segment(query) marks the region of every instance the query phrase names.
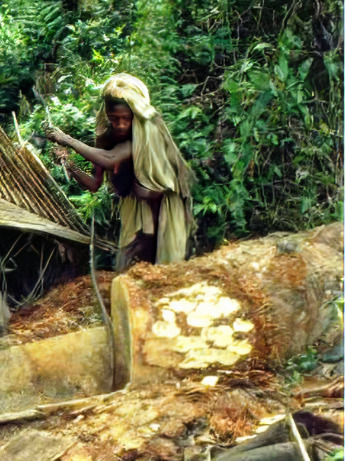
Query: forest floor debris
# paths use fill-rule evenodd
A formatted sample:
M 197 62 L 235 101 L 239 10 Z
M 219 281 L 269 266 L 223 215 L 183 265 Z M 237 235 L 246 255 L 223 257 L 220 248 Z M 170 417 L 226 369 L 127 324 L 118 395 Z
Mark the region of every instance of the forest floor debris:
M 56 336 L 65 334 L 93 326 L 98 326 L 102 324 L 100 311 L 92 285 L 91 279 L 89 275 L 80 276 L 73 280 L 56 286 L 49 291 L 45 296 L 34 302 L 12 313 L 6 335 L 0 338 L 0 348 L 7 348 L 13 345 L 18 345 L 49 338 Z M 97 271 L 97 277 L 99 286 L 107 307 L 109 308 L 110 288 L 111 282 L 114 277 L 114 272 L 108 271 Z
M 141 381 L 134 380 L 125 389 L 100 399 L 96 396 L 78 400 L 76 404 L 66 402 L 40 407 L 37 403 L 27 406 L 27 415 L 3 415 L 0 431 L 0 460 L 6 459 L 6 450 L 28 430 L 43 431 L 51 437 L 64 441 L 66 449 L 59 459 L 63 461 L 153 460 L 181 461 L 215 459 L 218 450 L 230 448 L 253 437 L 287 415 L 302 411 L 312 415 L 324 417 L 332 422 L 321 435 L 332 428 L 331 440 L 318 440 L 324 454 L 341 444 L 340 427 L 343 419 L 342 380 L 339 367 L 343 356 L 332 354 L 332 364 L 325 360 L 329 349 L 335 345 L 341 335 L 337 325 L 327 336 L 309 335 L 315 328 L 316 313 L 331 306 L 338 284 L 340 246 L 337 239 L 340 231 L 334 227 L 304 235 L 298 245 L 300 249 L 297 254 L 286 253 L 280 246 L 280 237 L 226 246 L 211 255 L 171 266 L 153 266 L 143 263 L 134 266 L 121 278 L 128 289 L 130 307 L 138 329 L 132 331 L 137 346 L 135 360 L 142 360 L 142 370 L 147 366 L 149 373 Z M 43 339 L 67 336 L 71 332 L 88 331 L 101 324 L 89 275 L 55 288 L 35 304 L 13 314 L 9 328 L 9 346 L 39 342 Z M 200 305 L 201 319 L 223 316 L 226 311 L 222 331 L 229 331 L 230 325 L 237 334 L 249 336 L 254 352 L 231 367 L 221 363 L 201 369 L 166 368 L 150 366 L 150 348 L 142 348 L 148 338 L 166 339 L 167 333 L 192 338 L 202 327 L 211 329 L 204 339 L 219 347 L 224 347 L 224 338 L 215 336 L 212 323 L 208 327 L 191 324 L 184 319 Z M 307 358 L 317 366 L 307 373 L 298 367 L 301 362 L 291 361 L 291 369 L 297 372 L 290 382 L 284 367 L 286 355 L 280 356 L 298 338 L 302 345 L 315 338 L 313 354 Z M 101 271 L 97 275 L 102 294 L 110 311 L 110 290 L 114 273 Z M 203 302 L 212 293 L 212 304 L 218 303 L 211 316 L 204 311 Z M 296 316 L 289 317 L 289 305 L 294 313 L 309 307 L 296 325 Z M 174 317 L 178 331 L 171 332 L 165 323 Z M 194 289 L 197 302 L 191 307 L 189 299 Z M 316 419 L 307 415 L 307 424 L 312 419 L 312 433 L 316 427 Z M 241 321 L 234 325 L 233 312 Z M 306 328 L 307 336 L 300 335 Z

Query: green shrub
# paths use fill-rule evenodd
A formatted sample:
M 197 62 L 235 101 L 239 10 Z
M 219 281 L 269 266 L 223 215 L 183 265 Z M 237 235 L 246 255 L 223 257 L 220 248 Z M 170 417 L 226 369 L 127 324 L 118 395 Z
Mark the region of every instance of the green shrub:
M 276 2 L 219 0 L 159 0 L 76 2 L 68 9 L 65 2 L 48 0 L 14 0 L 0 6 L 0 63 L 0 115 L 3 119 L 17 107 L 23 139 L 42 134 L 41 126 L 49 111 L 52 123 L 85 142 L 92 143 L 95 115 L 100 102 L 100 85 L 113 73 L 123 71 L 136 75 L 148 85 L 154 105 L 160 110 L 184 156 L 195 172 L 196 180 L 193 190 L 195 216 L 199 226 L 198 237 L 201 248 L 211 248 L 234 235 L 240 236 L 250 233 L 263 234 L 276 230 L 298 230 L 342 219 L 343 154 L 342 137 L 343 66 L 342 55 L 342 1 L 328 0 L 320 4 Z M 90 207 L 106 207 L 109 211 L 99 211 L 99 222 L 107 222 L 110 209 L 103 199 L 94 198 L 73 184 L 67 184 L 61 169 L 53 164 L 49 146 L 45 146 L 41 156 L 86 218 L 90 216 Z M 88 163 L 74 156 L 80 167 L 90 171 Z M 35 99 L 31 88 L 33 84 L 44 99 Z

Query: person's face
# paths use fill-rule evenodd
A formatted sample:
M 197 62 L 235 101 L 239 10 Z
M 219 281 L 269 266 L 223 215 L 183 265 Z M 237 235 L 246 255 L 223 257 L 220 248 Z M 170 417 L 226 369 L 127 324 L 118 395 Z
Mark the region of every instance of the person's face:
M 113 128 L 114 133 L 118 141 L 125 141 L 131 139 L 132 131 L 132 124 L 133 114 L 131 110 L 128 106 L 121 104 L 117 104 L 110 109 L 107 113 L 107 117 Z

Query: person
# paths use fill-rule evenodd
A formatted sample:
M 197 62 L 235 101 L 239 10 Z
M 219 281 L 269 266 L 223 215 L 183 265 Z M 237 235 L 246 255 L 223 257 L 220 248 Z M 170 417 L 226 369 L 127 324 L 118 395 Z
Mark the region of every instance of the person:
M 165 264 L 186 259 L 190 250 L 194 226 L 190 188 L 194 176 L 174 142 L 165 123 L 151 104 L 147 87 L 140 79 L 125 73 L 113 75 L 105 84 L 102 93 L 103 99 L 101 107 L 96 117 L 96 138 L 95 147 L 91 147 L 55 128 L 47 129 L 46 136 L 50 140 L 73 149 L 87 160 L 94 164 L 94 175 L 90 176 L 70 164 L 71 175 L 85 188 L 95 192 L 102 184 L 105 171 L 109 171 L 112 185 L 119 198 L 119 211 L 121 223 L 116 267 L 119 271 L 140 260 L 160 264 Z

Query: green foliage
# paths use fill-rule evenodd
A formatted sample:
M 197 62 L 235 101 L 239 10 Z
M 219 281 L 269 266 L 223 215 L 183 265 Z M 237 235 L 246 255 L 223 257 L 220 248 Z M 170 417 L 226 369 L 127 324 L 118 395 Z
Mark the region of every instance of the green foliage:
M 62 1 L 40 0 L 19 0 L 15 2 L 2 3 L 0 7 L 0 21 L 1 25 L 0 32 L 0 76 L 1 81 L 0 100 L 0 110 L 9 111 L 17 107 L 19 89 L 26 90 L 35 83 L 35 71 L 43 66 L 45 62 L 51 57 L 54 42 L 64 26 Z
M 139 0 L 131 2 L 105 0 L 72 2 L 74 7 L 67 8 L 68 2 L 47 0 L 13 0 L 0 6 L 0 82 L 0 117 L 17 108 L 21 131 L 24 140 L 41 133 L 42 122 L 47 119 L 47 110 L 31 91 L 33 84 L 44 98 L 53 124 L 87 143 L 92 143 L 95 117 L 101 84 L 113 73 L 123 71 L 137 75 L 148 85 L 153 103 L 162 113 L 181 151 L 195 172 L 196 180 L 193 190 L 195 216 L 199 224 L 198 239 L 202 248 L 210 248 L 235 234 L 264 233 L 275 230 L 296 230 L 343 219 L 342 188 L 343 184 L 342 107 L 343 96 L 342 23 L 342 1 L 336 0 L 313 3 L 260 0 L 245 1 L 221 0 Z M 108 222 L 111 209 L 102 194 L 97 198 L 66 182 L 61 168 L 54 166 L 48 145 L 40 155 L 87 220 L 93 208 L 103 207 L 104 215 L 99 211 L 99 223 Z M 78 165 L 90 172 L 88 163 L 75 156 Z
M 285 367 L 286 380 L 289 386 L 292 387 L 298 384 L 302 381 L 302 375 L 306 374 L 312 371 L 317 367 L 318 363 L 318 357 L 317 352 L 314 348 L 308 347 L 305 353 L 289 359 Z
M 225 159 L 234 175 L 249 193 L 248 197 L 249 201 L 255 201 L 262 210 L 260 223 L 251 222 L 256 229 L 263 224 L 272 228 L 289 228 L 293 230 L 315 221 L 319 212 L 318 207 L 321 191 L 333 182 L 335 170 L 331 160 L 334 146 L 330 134 L 322 132 L 326 125 L 324 120 L 315 120 L 314 115 L 310 109 L 312 93 L 307 77 L 312 63 L 312 58 L 298 57 L 300 42 L 290 29 L 286 29 L 279 38 L 275 49 L 266 43 L 253 43 L 247 56 L 237 62 L 225 75 L 224 89 L 229 92 L 229 105 L 225 109 L 227 120 L 235 130 L 233 138 L 225 141 L 224 146 Z M 252 58 L 253 53 L 261 51 L 263 57 L 256 60 Z M 246 215 L 246 207 L 242 210 L 244 220 Z M 294 59 L 290 58 L 295 51 Z M 285 220 L 282 224 L 283 213 Z M 316 170 L 316 163 L 320 168 Z
M 324 461 L 343 461 L 344 459 L 344 450 L 345 449 L 341 448 L 334 451 L 334 452 L 326 457 Z
M 313 370 L 316 368 L 318 359 L 317 358 L 317 352 L 314 348 L 309 347 L 306 352 L 306 353 L 301 355 L 294 358 L 289 361 L 289 366 L 291 366 L 296 367 L 298 371 L 303 372 L 308 372 Z
M 69 197 L 72 202 L 79 210 L 85 220 L 90 223 L 93 215 L 95 219 L 95 223 L 100 226 L 107 227 L 110 225 L 105 212 L 111 209 L 112 205 L 112 197 L 109 191 L 104 184 L 96 193 L 92 193 L 88 191 L 81 195 L 72 195 Z

